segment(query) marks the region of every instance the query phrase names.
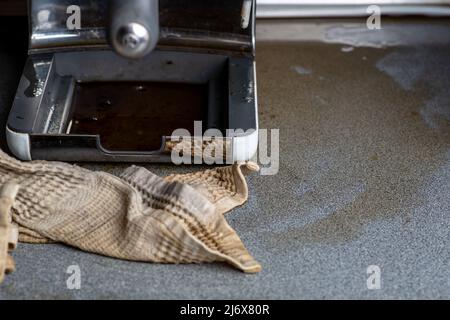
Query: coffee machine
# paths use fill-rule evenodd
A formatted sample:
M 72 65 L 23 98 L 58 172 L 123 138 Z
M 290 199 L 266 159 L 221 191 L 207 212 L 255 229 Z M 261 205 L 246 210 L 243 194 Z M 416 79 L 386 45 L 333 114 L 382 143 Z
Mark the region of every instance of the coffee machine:
M 101 161 L 122 162 L 170 162 L 174 146 L 193 137 L 206 136 L 213 130 L 222 134 L 209 140 L 226 147 L 228 160 L 237 161 L 250 159 L 256 152 L 258 141 L 258 125 L 255 62 L 255 0 L 30 0 L 28 4 L 29 28 L 29 54 L 7 122 L 7 142 L 12 153 L 21 160 Z

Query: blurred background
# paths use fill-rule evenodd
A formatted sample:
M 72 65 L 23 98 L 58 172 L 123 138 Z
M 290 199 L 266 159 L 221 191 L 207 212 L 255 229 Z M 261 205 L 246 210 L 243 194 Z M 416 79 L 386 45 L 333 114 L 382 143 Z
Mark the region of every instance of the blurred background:
M 284 17 L 288 18 L 303 17 L 334 17 L 367 16 L 367 7 L 370 5 L 380 5 L 383 14 L 392 15 L 446 15 L 450 14 L 450 1 L 446 0 L 257 0 L 258 6 L 258 17 L 263 18 L 277 18 Z
M 408 15 L 450 15 L 450 0 L 257 0 L 258 6 L 258 10 L 257 14 L 259 18 L 275 18 L 284 17 L 288 18 L 301 17 L 322 17 L 363 16 L 367 15 L 366 8 L 370 5 L 380 5 L 384 14 L 401 15 L 407 14 Z M 27 0 L 0 0 L 0 15 L 25 15 L 27 11 L 26 6 Z

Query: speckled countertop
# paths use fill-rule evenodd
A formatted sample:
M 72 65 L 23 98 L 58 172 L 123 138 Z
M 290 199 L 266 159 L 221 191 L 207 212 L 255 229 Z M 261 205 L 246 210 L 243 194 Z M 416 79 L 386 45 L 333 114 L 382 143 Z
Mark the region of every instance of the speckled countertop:
M 121 261 L 86 253 L 61 245 L 20 245 L 14 253 L 18 270 L 0 286 L 0 299 L 41 298 L 99 298 L 202 299 L 267 298 L 282 299 L 319 298 L 450 298 L 450 24 L 448 20 L 429 23 L 410 23 L 401 29 L 405 43 L 354 43 L 337 30 L 340 40 L 323 42 L 290 38 L 273 41 L 264 34 L 277 23 L 260 24 L 257 57 L 260 128 L 280 128 L 280 170 L 276 176 L 249 176 L 250 197 L 247 204 L 231 212 L 227 218 L 250 251 L 262 264 L 263 272 L 249 276 L 222 264 L 190 265 L 162 265 Z M 14 50 L 3 41 L 0 45 L 0 111 L 3 126 L 15 89 L 23 60 L 14 52 L 22 48 L 19 43 Z M 71 292 L 66 288 L 67 266 L 78 264 L 82 272 L 82 288 Z M 381 290 L 367 290 L 367 268 L 375 264 L 381 269 Z M 195 169 L 152 164 L 149 169 L 161 175 Z M 90 165 L 90 168 L 118 172 L 125 166 Z M 302 24 L 291 22 L 298 29 Z

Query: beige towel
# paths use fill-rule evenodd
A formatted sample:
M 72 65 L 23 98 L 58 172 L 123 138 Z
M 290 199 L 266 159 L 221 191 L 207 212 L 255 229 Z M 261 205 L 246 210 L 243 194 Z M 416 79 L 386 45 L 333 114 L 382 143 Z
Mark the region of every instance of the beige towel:
M 160 178 L 144 168 L 133 166 L 127 169 L 118 177 L 102 172 L 94 172 L 66 163 L 41 161 L 21 162 L 0 151 L 0 184 L 13 180 L 21 186 L 12 210 L 13 219 L 19 226 L 19 241 L 34 243 L 61 242 L 87 251 L 127 260 L 167 263 L 196 263 L 220 261 L 226 262 L 243 271 L 251 273 L 261 271 L 261 266 L 248 252 L 235 232 L 227 223 L 222 214 L 247 201 L 248 191 L 244 174 L 259 169 L 254 163 L 242 163 L 227 167 L 220 167 L 191 174 L 177 175 Z
M 0 284 L 3 280 L 5 275 L 14 271 L 15 267 L 14 261 L 10 254 L 16 247 L 18 239 L 18 230 L 16 225 L 12 223 L 11 208 L 14 203 L 19 187 L 17 184 L 12 183 L 8 183 L 0 186 Z

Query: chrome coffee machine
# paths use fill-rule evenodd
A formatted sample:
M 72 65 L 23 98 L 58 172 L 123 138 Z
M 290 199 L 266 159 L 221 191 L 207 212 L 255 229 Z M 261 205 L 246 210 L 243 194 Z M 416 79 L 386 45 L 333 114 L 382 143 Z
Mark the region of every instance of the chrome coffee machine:
M 163 162 L 170 161 L 171 150 L 178 140 L 174 140 L 173 132 L 177 129 L 184 129 L 185 134 L 193 137 L 205 135 L 214 128 L 222 133 L 221 143 L 227 146 L 233 161 L 249 159 L 255 154 L 258 142 L 258 128 L 254 56 L 255 0 L 58 0 L 30 0 L 28 9 L 30 30 L 29 54 L 7 123 L 7 139 L 10 151 L 22 160 L 40 159 L 70 161 L 110 161 Z M 194 127 L 194 123 L 201 124 L 201 128 Z

